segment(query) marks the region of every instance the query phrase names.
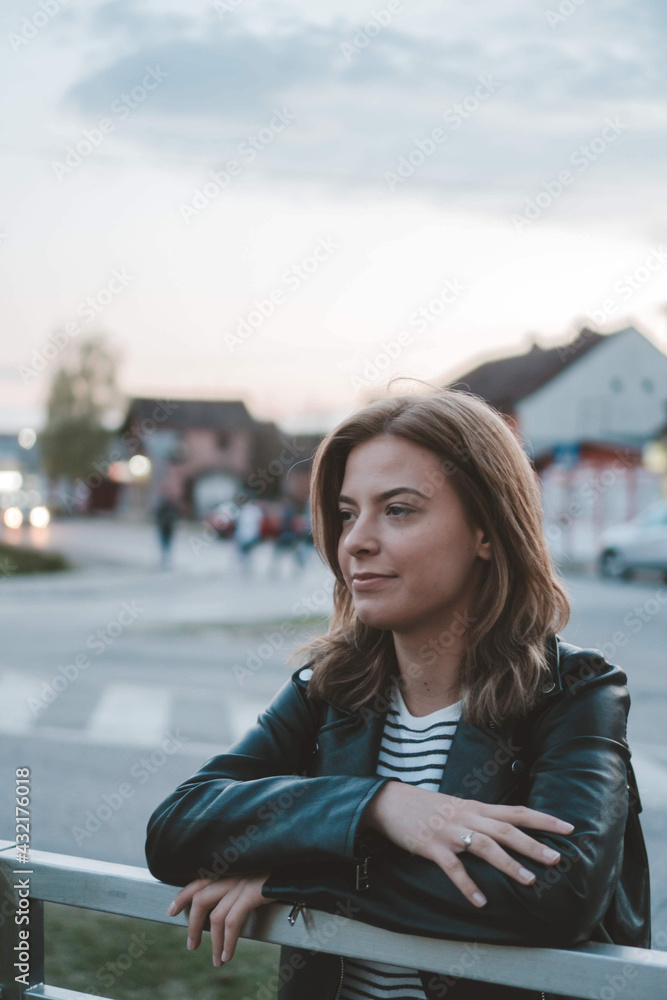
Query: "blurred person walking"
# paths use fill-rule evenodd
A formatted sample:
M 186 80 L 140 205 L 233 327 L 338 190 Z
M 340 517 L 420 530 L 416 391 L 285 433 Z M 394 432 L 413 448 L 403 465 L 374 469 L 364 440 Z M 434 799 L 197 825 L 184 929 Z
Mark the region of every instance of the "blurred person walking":
M 251 496 L 241 508 L 237 517 L 234 537 L 242 569 L 245 574 L 250 573 L 250 552 L 261 539 L 261 527 L 263 519 L 263 512 L 261 507 Z
M 158 501 L 154 512 L 157 526 L 161 553 L 161 569 L 168 569 L 171 564 L 171 549 L 175 527 L 179 517 L 179 509 L 177 503 L 167 495 L 162 495 Z
M 287 553 L 292 556 L 297 569 L 303 568 L 305 561 L 305 554 L 303 550 L 297 524 L 299 518 L 297 506 L 289 499 L 284 505 L 282 514 L 280 531 L 274 542 L 272 560 L 270 566 L 270 575 L 276 577 L 283 554 Z

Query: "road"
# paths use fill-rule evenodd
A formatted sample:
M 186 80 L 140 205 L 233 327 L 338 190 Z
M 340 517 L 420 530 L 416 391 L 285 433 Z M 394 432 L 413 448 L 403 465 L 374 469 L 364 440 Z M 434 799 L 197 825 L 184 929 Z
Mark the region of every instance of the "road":
M 323 626 L 317 619 L 331 609 L 331 575 L 314 552 L 302 571 L 286 559 L 272 568 L 269 545 L 255 550 L 249 574 L 241 573 L 231 544 L 205 539 L 193 528 L 181 526 L 172 570 L 157 568 L 157 550 L 150 526 L 70 521 L 51 527 L 48 545 L 66 551 L 81 567 L 73 572 L 33 577 L 7 577 L 1 580 L 0 718 L 0 800 L 10 805 L 15 767 L 30 766 L 32 777 L 32 848 L 142 865 L 146 821 L 155 806 L 179 783 L 244 733 L 296 666 L 288 663 L 288 654 Z M 572 575 L 565 577 L 574 612 L 562 636 L 577 645 L 595 647 L 626 670 L 632 702 L 627 732 L 643 805 L 641 819 L 650 859 L 654 937 L 659 948 L 667 939 L 667 852 L 663 835 L 667 818 L 667 743 L 663 713 L 667 707 L 667 677 L 665 666 L 667 587 L 649 580 L 625 584 Z M 10 839 L 14 830 L 8 808 L 0 808 L 0 839 Z

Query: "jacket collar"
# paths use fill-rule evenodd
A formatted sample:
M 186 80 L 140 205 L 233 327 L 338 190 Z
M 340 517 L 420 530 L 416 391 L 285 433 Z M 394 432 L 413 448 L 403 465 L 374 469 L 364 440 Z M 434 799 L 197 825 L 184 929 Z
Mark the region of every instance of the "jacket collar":
M 486 801 L 496 801 L 504 795 L 510 786 L 516 783 L 526 768 L 524 747 L 516 727 L 510 723 L 495 727 L 479 727 L 461 719 L 454 734 L 439 788 L 439 792 Z M 375 776 L 382 735 L 389 706 L 385 705 L 381 712 L 362 707 L 354 711 L 338 709 L 342 717 L 324 727 L 319 733 L 318 737 L 326 758 L 327 772 L 360 776 Z M 553 637 L 548 644 L 548 661 L 551 669 L 552 687 L 546 686 L 544 697 L 549 700 L 561 691 L 559 637 Z

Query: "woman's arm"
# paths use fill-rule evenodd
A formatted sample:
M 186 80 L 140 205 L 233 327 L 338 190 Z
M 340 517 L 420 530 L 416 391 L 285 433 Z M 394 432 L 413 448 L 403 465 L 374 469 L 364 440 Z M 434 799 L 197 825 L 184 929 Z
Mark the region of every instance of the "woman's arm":
M 145 850 L 149 869 L 157 879 L 180 887 L 196 879 L 252 873 L 271 868 L 277 863 L 322 861 L 334 858 L 350 862 L 355 859 L 357 828 L 365 808 L 375 794 L 389 779 L 380 777 L 328 776 L 312 778 L 304 777 L 312 757 L 319 720 L 317 708 L 293 676 L 281 688 L 253 727 L 225 753 L 209 759 L 197 773 L 178 786 L 154 811 L 149 820 Z
M 507 847 L 506 851 L 538 876 L 532 885 L 524 886 L 470 852 L 457 855 L 489 902 L 481 909 L 474 906 L 434 861 L 406 852 L 382 837 L 382 847 L 372 856 L 368 866 L 369 890 L 355 893 L 342 872 L 330 866 L 277 866 L 261 892 L 268 898 L 298 899 L 317 909 L 340 913 L 340 904 L 349 904 L 355 919 L 403 933 L 516 945 L 567 946 L 585 941 L 604 916 L 620 873 L 621 852 L 628 808 L 626 727 L 629 702 L 625 672 L 602 661 L 580 656 L 565 680 L 565 693 L 540 716 L 533 731 L 534 760 L 529 774 L 530 786 L 525 806 L 573 822 L 574 833 L 561 835 L 530 830 L 530 836 L 563 854 L 555 867 L 529 860 Z

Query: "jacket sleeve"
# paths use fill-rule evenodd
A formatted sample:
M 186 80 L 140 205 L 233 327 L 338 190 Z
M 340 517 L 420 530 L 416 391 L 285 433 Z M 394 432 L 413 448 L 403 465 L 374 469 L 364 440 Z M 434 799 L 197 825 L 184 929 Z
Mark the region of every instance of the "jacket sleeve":
M 281 688 L 265 711 L 260 714 L 255 725 L 223 754 L 210 758 L 197 773 L 178 786 L 153 812 L 148 822 L 145 850 L 149 871 L 159 880 L 179 886 L 201 877 L 231 876 L 270 869 L 280 862 L 338 860 L 355 861 L 361 816 L 367 804 L 389 778 L 334 776 L 305 778 L 313 751 L 318 723 L 318 710 L 294 675 Z
M 536 874 L 536 882 L 525 887 L 478 856 L 468 853 L 457 855 L 489 902 L 480 909 L 467 900 L 435 861 L 405 851 L 378 834 L 378 848 L 368 864 L 369 886 L 366 891 L 354 891 L 342 870 L 331 865 L 276 869 L 261 890 L 266 898 L 298 899 L 317 909 L 338 913 L 341 904 L 349 906 L 355 919 L 401 933 L 511 945 L 565 947 L 587 941 L 607 909 L 619 875 L 628 806 L 626 722 L 630 702 L 625 673 L 588 649 L 583 656 L 577 657 L 564 680 L 564 693 L 538 716 L 532 731 L 533 755 L 526 806 L 571 821 L 575 828 L 569 836 L 523 827 L 530 836 L 562 853 L 557 866 L 541 864 L 510 848 L 504 850 Z

